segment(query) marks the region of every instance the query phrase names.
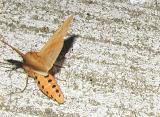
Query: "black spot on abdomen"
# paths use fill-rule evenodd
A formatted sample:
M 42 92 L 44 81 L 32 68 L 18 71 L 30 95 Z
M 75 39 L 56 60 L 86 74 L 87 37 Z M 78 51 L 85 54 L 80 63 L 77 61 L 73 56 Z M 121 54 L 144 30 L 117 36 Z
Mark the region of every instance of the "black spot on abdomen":
M 52 82 L 52 79 L 50 79 L 49 78 L 48 83 Z
M 60 90 L 56 89 L 56 93 L 59 93 L 59 91 Z
M 57 85 L 53 85 L 52 88 L 55 88 L 56 86 Z

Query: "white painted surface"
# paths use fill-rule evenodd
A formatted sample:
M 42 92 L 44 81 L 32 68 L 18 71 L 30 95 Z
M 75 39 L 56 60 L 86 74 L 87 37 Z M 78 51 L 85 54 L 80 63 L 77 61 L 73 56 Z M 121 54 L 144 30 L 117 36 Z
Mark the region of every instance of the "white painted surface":
M 159 21 L 160 16 L 158 8 L 151 6 L 155 4 L 148 4 L 144 7 L 140 7 L 136 5 L 128 4 L 125 2 L 114 2 L 107 0 L 99 0 L 95 1 L 87 0 L 71 0 L 67 1 L 63 0 L 61 2 L 54 0 L 38 0 L 29 1 L 27 0 L 15 0 L 13 1 L 3 0 L 0 5 L 1 9 L 0 14 L 0 34 L 3 35 L 10 44 L 20 49 L 24 52 L 31 50 L 39 50 L 47 40 L 52 31 L 56 29 L 61 22 L 70 14 L 74 14 L 75 19 L 69 32 L 69 34 L 78 34 L 80 35 L 73 47 L 73 51 L 67 54 L 67 60 L 64 65 L 65 67 L 56 77 L 67 81 L 66 82 L 58 80 L 58 82 L 64 93 L 66 102 L 62 105 L 57 105 L 54 101 L 50 100 L 40 92 L 33 79 L 29 79 L 29 83 L 27 89 L 23 93 L 12 95 L 6 95 L 9 93 L 24 88 L 26 75 L 22 70 L 8 72 L 4 72 L 9 68 L 3 68 L 4 64 L 0 64 L 0 98 L 0 110 L 1 108 L 0 114 L 5 117 L 6 116 L 46 116 L 50 117 L 57 116 L 71 116 L 76 117 L 80 116 L 97 117 L 102 117 L 111 116 L 115 117 L 124 116 L 133 116 L 144 117 L 151 116 L 153 117 L 160 116 L 160 91 L 159 87 L 160 81 L 160 63 L 159 48 L 160 44 L 159 40 L 160 20 Z M 0 43 L 0 61 L 11 58 L 19 60 L 19 56 L 9 48 Z
M 145 0 L 128 0 L 132 3 L 130 4 L 143 4 L 147 1 Z

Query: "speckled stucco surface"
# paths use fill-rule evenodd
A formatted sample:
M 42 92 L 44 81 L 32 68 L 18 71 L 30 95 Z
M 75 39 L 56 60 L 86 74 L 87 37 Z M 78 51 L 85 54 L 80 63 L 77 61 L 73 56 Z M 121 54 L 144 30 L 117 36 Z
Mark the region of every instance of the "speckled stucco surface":
M 56 75 L 58 83 L 64 93 L 65 98 L 65 102 L 63 105 L 59 105 L 42 94 L 39 90 L 33 79 L 29 77 L 29 82 L 26 90 L 22 93 L 15 94 L 11 95 L 10 93 L 19 91 L 24 88 L 27 76 L 25 72 L 21 69 L 15 71 L 8 71 L 14 66 L 4 64 L 4 59 L 11 59 L 22 60 L 15 52 L 5 45 L 0 42 L 0 115 L 3 117 L 9 117 L 13 116 L 20 117 L 32 117 L 36 116 L 41 117 L 121 117 L 160 117 L 160 61 L 160 2 L 155 0 L 141 0 L 116 0 L 60 0 L 62 1 L 54 0 L 0 0 L 0 33 L 5 39 L 9 43 L 24 52 L 33 51 L 37 51 L 41 48 L 48 38 L 69 15 L 74 15 L 74 20 L 70 29 L 67 35 L 77 34 L 79 35 L 72 49 L 66 56 L 67 59 L 61 72 Z

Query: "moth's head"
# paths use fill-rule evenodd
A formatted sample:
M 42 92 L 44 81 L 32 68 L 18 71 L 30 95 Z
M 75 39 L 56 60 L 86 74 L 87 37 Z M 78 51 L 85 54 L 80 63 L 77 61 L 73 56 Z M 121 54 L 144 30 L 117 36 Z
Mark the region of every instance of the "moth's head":
M 43 62 L 40 58 L 41 58 L 38 54 L 37 52 L 30 52 L 26 53 L 23 57 L 23 60 L 24 64 L 23 62 L 23 67 L 25 70 L 24 66 L 27 66 L 35 72 L 37 73 L 45 76 L 49 74 L 46 72 L 47 70 Z
M 37 52 L 27 52 L 23 57 L 24 64 L 29 64 L 33 62 L 33 60 L 36 60 L 37 56 Z

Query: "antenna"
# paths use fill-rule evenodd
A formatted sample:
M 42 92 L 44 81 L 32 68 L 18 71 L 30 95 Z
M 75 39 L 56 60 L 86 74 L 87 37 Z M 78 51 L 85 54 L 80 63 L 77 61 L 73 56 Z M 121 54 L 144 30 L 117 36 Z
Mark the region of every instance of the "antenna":
M 10 45 L 6 42 L 4 40 L 0 39 L 1 42 L 7 45 L 13 49 L 15 51 L 23 58 L 24 58 L 24 54 L 20 51 L 14 47 Z

